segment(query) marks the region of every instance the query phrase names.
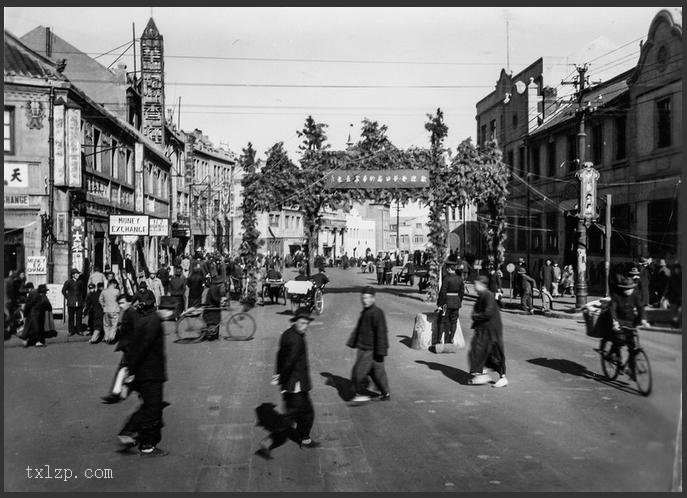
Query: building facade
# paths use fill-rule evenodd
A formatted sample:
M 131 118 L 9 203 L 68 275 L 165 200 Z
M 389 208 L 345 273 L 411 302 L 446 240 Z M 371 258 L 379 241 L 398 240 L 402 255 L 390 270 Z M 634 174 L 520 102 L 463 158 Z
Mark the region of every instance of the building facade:
M 603 228 L 606 194 L 612 194 L 612 225 L 611 250 L 613 262 L 637 260 L 640 256 L 677 260 L 680 242 L 677 232 L 679 191 L 682 159 L 682 39 L 681 9 L 667 9 L 659 12 L 651 22 L 646 42 L 642 43 L 639 59 L 635 67 L 602 83 L 591 86 L 581 96 L 586 111 L 585 128 L 586 140 L 585 161 L 591 161 L 600 174 L 597 191 L 598 220 L 588 231 L 587 257 L 591 283 L 599 283 L 603 277 L 604 239 Z M 579 126 L 576 102 L 554 102 L 530 121 L 518 143 L 505 134 L 500 142 L 497 128 L 496 137 L 513 174 L 507 207 L 508 223 L 506 248 L 510 260 L 521 256 L 529 261 L 530 270 L 536 273 L 543 260 L 549 258 L 562 264 L 576 264 L 578 181 L 576 174 L 579 155 L 577 137 Z M 503 98 L 499 106 L 506 117 L 508 93 L 517 93 L 516 83 L 511 87 L 499 87 L 491 94 L 493 102 Z M 495 119 L 481 105 L 477 105 L 478 123 Z M 526 70 L 539 70 L 538 62 Z M 520 109 L 531 108 L 528 104 L 520 104 Z M 529 85 L 523 95 L 529 96 Z

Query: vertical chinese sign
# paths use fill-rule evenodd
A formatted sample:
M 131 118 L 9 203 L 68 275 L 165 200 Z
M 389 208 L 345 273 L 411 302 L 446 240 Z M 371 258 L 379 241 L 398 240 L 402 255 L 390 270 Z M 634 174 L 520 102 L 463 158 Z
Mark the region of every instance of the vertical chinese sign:
M 134 198 L 135 211 L 143 213 L 144 208 L 144 194 L 143 190 L 144 186 L 143 162 L 144 148 L 142 143 L 138 142 L 135 143 L 134 158 L 135 185 Z
M 155 144 L 164 145 L 164 84 L 163 39 L 151 18 L 141 37 L 141 65 L 142 87 L 142 122 L 143 134 Z
M 73 217 L 71 227 L 70 247 L 70 251 L 72 258 L 72 263 L 71 267 L 80 271 L 83 271 L 84 261 L 84 253 L 85 245 L 84 247 L 85 235 L 85 219 L 82 217 Z
M 66 158 L 67 170 L 67 180 L 68 186 L 80 188 L 82 185 L 81 162 L 81 115 L 79 109 L 68 109 L 66 112 L 66 142 L 67 154 Z
M 67 183 L 65 173 L 65 105 L 54 105 L 54 140 L 53 144 L 54 152 L 54 186 L 65 186 Z

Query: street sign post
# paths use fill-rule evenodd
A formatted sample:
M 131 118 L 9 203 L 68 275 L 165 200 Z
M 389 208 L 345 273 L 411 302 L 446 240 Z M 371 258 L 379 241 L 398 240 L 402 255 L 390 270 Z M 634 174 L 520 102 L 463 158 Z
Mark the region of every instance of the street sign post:
M 510 297 L 512 300 L 513 296 L 513 274 L 515 270 L 515 266 L 513 263 L 509 263 L 506 267 L 507 272 L 509 273 L 510 283 Z

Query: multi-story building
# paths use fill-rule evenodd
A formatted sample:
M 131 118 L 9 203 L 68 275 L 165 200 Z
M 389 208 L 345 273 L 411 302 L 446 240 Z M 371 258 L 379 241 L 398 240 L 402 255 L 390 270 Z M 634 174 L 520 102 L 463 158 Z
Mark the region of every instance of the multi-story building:
M 364 258 L 368 253 L 377 254 L 377 250 L 375 233 L 376 223 L 375 219 L 367 219 L 362 217 L 358 209 L 354 207 L 349 212 L 345 214 L 345 228 L 343 248 L 342 254 L 357 258 L 362 257 Z
M 400 236 L 398 247 L 398 251 L 413 253 L 417 250 L 422 251 L 426 250 L 430 243 L 429 236 L 428 215 L 414 217 L 399 217 L 398 235 Z M 390 227 L 391 230 L 390 241 L 392 247 L 391 251 L 396 251 L 396 240 L 397 230 L 396 221 L 395 219 Z
M 87 262 L 97 266 L 121 264 L 124 253 L 130 253 L 141 267 L 156 268 L 158 254 L 150 251 L 150 240 L 138 240 L 135 245 L 119 236 L 110 236 L 108 228 L 108 215 L 144 213 L 165 217 L 168 207 L 168 191 L 166 184 L 171 164 L 159 148 L 124 120 L 94 101 L 63 75 L 64 62 L 58 63 L 33 51 L 14 36 L 5 32 L 4 100 L 5 130 L 4 162 L 6 207 L 5 220 L 6 234 L 12 236 L 6 243 L 6 270 L 26 267 L 29 262 L 33 265 L 40 260 L 26 258 L 45 258 L 47 266 L 35 279 L 56 282 L 66 279 L 69 268 L 83 269 Z M 145 192 L 149 193 L 147 207 L 143 201 Z
M 663 9 L 655 16 L 650 25 L 647 40 L 642 44 L 639 59 L 635 67 L 604 82 L 587 88 L 581 97 L 587 112 L 585 127 L 586 141 L 585 160 L 592 162 L 600 174 L 598 189 L 599 219 L 603 224 L 606 194 L 612 194 L 612 226 L 611 251 L 614 261 L 633 260 L 641 256 L 677 258 L 679 246 L 677 231 L 678 205 L 682 155 L 682 45 L 681 9 Z M 503 141 L 504 159 L 511 167 L 514 177 L 511 183 L 508 204 L 508 237 L 506 248 L 512 258 L 526 257 L 535 274 L 543 258 L 551 258 L 562 264 L 576 264 L 578 181 L 576 175 L 578 121 L 577 102 L 563 101 L 550 105 L 548 112 L 534 114 L 534 105 L 528 115 L 528 128 L 521 130 L 520 147 L 506 136 Z M 592 282 L 600 282 L 603 274 L 604 237 L 599 225 L 593 225 L 588 232 L 588 265 Z M 517 81 L 513 86 L 499 85 L 489 98 L 500 105 L 504 114 L 517 93 Z M 489 116 L 487 111 L 478 103 L 478 124 Z M 530 108 L 529 104 L 520 104 L 520 108 Z M 529 97 L 530 86 L 523 94 Z

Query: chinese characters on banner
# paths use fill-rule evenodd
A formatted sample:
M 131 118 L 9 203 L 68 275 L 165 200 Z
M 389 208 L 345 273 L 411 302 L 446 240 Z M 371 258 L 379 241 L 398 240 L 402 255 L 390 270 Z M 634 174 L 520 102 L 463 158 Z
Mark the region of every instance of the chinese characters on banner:
M 66 186 L 65 167 L 65 106 L 61 105 L 54 105 L 54 140 L 53 144 L 54 164 L 54 186 Z
M 4 162 L 4 186 L 14 188 L 29 188 L 28 169 L 28 163 L 18 163 Z
M 144 209 L 143 176 L 143 160 L 144 148 L 142 143 L 138 142 L 135 145 L 134 157 L 135 185 L 134 198 L 135 210 L 142 213 Z
M 326 187 L 331 188 L 343 188 L 347 189 L 356 188 L 418 188 L 429 187 L 429 170 L 399 169 L 401 170 L 337 170 L 328 174 Z
M 67 182 L 70 187 L 81 187 L 82 182 L 81 167 L 81 113 L 79 109 L 68 109 L 66 112 L 66 139 L 67 155 L 66 159 L 67 167 Z
M 83 271 L 85 242 L 85 219 L 82 217 L 72 217 L 70 251 L 72 258 L 72 269 L 76 269 L 82 272 Z
M 162 45 L 155 32 L 146 32 L 142 38 L 141 48 L 142 66 L 141 74 L 143 83 L 142 94 L 142 108 L 143 134 L 153 142 L 160 145 L 164 143 L 163 131 L 164 115 L 164 92 L 162 58 Z

